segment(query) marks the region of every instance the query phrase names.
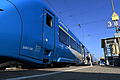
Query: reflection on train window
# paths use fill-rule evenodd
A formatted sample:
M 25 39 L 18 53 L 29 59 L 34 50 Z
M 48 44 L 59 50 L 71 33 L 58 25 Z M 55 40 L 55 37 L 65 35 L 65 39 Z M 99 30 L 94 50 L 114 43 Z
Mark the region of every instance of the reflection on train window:
M 72 49 L 77 50 L 75 51 L 81 52 L 80 44 L 79 44 L 67 35 L 63 30 L 59 28 L 59 41 L 64 44 L 68 46 L 70 45 Z
M 64 44 L 68 46 L 69 44 L 69 37 L 64 31 L 59 28 L 59 41 Z
M 81 48 L 79 44 L 77 44 L 77 51 L 80 52 L 81 52 Z
M 79 44 L 71 38 L 70 39 L 70 44 L 71 48 L 79 52 L 81 52 L 81 49 Z
M 76 43 L 71 37 L 70 40 L 70 44 L 71 48 L 75 49 L 76 51 Z
M 53 27 L 53 23 L 52 16 L 50 16 L 47 12 L 46 17 L 46 23 L 49 27 Z

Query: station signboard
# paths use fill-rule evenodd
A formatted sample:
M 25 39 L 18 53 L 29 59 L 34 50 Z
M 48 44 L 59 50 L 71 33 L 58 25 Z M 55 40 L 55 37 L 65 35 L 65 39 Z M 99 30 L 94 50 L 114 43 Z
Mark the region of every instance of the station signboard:
M 120 20 L 118 21 L 113 21 L 115 22 L 111 21 L 108 21 L 107 24 L 107 28 L 113 28 L 117 26 L 120 28 Z

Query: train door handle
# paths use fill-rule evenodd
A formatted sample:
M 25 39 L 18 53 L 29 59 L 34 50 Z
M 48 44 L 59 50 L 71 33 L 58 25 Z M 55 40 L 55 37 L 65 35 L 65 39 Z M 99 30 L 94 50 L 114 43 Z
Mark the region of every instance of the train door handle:
M 46 42 L 48 42 L 48 39 L 46 38 L 43 40 Z

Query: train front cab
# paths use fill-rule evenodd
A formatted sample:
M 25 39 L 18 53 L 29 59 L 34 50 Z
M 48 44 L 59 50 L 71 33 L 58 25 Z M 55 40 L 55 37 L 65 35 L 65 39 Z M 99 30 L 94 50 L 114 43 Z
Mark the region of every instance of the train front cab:
M 21 20 L 20 16 L 18 12 L 13 4 L 7 0 L 0 0 L 0 62 L 9 60 L 9 58 L 16 58 L 18 57 L 20 44 L 18 43 L 20 43 L 21 31 Z
M 17 58 L 26 62 L 31 62 L 41 64 L 50 64 L 52 60 L 52 57 L 51 57 L 54 52 L 55 44 L 55 17 L 52 13 L 49 8 L 45 6 L 42 2 L 42 0 L 19 0 L 21 1 L 12 0 L 11 3 L 15 5 L 20 15 L 22 20 L 22 24 L 21 33 L 22 34 L 20 42 L 20 51 L 17 57 Z

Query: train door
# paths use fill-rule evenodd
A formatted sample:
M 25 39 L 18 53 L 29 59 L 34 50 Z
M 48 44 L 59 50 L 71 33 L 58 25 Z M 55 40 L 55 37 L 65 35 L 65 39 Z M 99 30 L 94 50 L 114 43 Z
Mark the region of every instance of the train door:
M 55 31 L 54 33 L 55 27 L 55 18 L 53 14 L 47 10 L 44 10 L 44 15 L 45 13 L 44 17 L 44 21 L 43 34 L 43 45 L 42 45 L 45 50 L 44 49 L 45 54 L 49 55 L 49 53 L 53 52 L 55 43 L 54 36 L 55 38 L 55 33 L 54 35 Z

